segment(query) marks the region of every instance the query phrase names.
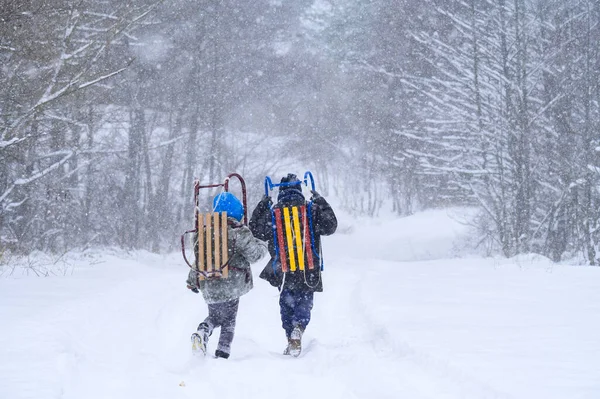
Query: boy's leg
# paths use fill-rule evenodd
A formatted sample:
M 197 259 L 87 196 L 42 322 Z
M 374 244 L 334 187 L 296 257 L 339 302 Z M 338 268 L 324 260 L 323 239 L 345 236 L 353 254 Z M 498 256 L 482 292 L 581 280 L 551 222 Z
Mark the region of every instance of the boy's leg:
M 205 320 L 198 325 L 196 332 L 192 334 L 191 338 L 192 344 L 192 349 L 194 353 L 201 353 L 206 355 L 208 340 L 211 335 L 214 328 L 218 325 L 218 321 L 215 316 L 215 309 L 212 308 L 212 305 L 208 305 L 209 313 Z
M 203 354 L 206 354 L 207 346 L 209 337 L 212 335 L 213 329 L 221 326 L 222 322 L 221 320 L 222 316 L 221 304 L 208 304 L 208 315 L 203 322 L 200 323 L 197 328 L 197 332 L 192 335 L 193 351 L 202 351 Z
M 311 291 L 304 292 L 300 292 L 296 293 L 295 298 L 295 303 L 294 312 L 292 320 L 293 327 L 299 326 L 304 332 L 311 319 L 311 311 L 313 307 L 313 303 L 314 293 Z
M 221 330 L 217 350 L 215 353 L 217 357 L 228 358 L 230 353 L 231 345 L 234 337 L 237 315 L 239 304 L 239 299 L 234 300 L 219 304 L 219 319 Z
M 294 308 L 296 304 L 296 300 L 293 292 L 288 289 L 284 288 L 281 292 L 279 301 L 282 326 L 285 331 L 288 340 L 294 327 L 293 322 L 294 312 Z
M 289 338 L 287 352 L 286 354 L 296 357 L 300 355 L 302 348 L 302 337 L 307 325 L 310 321 L 313 304 L 313 292 L 305 291 L 298 291 L 294 293 L 294 305 L 292 321 L 293 329 Z
M 208 335 L 212 335 L 213 330 L 221 325 L 221 314 L 220 305 L 222 305 L 218 303 L 216 304 L 208 304 L 208 315 L 202 323 L 198 327 L 198 331 L 202 328 L 206 329 Z

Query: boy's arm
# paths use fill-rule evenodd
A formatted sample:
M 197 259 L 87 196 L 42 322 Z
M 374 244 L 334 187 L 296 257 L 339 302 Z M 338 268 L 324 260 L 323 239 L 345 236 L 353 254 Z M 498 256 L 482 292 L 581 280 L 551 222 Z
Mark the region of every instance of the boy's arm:
M 315 214 L 315 232 L 321 235 L 325 235 L 325 236 L 333 234 L 337 228 L 337 219 L 334 212 L 332 208 L 326 200 L 320 195 L 316 191 L 312 191 L 313 195 L 312 200 L 317 207 Z
M 270 208 L 272 204 L 271 198 L 265 195 L 253 211 L 249 225 L 250 230 L 255 237 L 264 241 L 268 241 L 272 236 Z
M 264 255 L 267 249 L 266 243 L 254 237 L 252 233 L 248 227 L 244 226 L 237 230 L 235 245 L 236 246 L 235 250 L 247 259 L 249 263 L 253 263 L 261 259 Z

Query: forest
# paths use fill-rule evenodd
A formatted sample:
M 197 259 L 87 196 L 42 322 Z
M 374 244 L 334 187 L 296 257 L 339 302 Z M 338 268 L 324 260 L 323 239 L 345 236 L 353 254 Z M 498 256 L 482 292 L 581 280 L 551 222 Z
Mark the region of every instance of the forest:
M 336 196 L 349 214 L 375 216 L 388 205 L 399 218 L 425 209 L 458 206 L 477 207 L 478 246 L 489 253 L 507 256 L 535 252 L 557 261 L 577 257 L 590 266 L 600 264 L 600 2 L 594 0 L 139 0 L 0 0 L 0 257 L 40 251 L 58 253 L 99 245 L 162 252 L 177 250 L 179 235 L 191 225 L 193 181 L 217 182 L 232 171 L 243 175 L 248 185 L 250 205 L 260 200 L 265 175 L 301 165 L 312 170 L 324 195 Z

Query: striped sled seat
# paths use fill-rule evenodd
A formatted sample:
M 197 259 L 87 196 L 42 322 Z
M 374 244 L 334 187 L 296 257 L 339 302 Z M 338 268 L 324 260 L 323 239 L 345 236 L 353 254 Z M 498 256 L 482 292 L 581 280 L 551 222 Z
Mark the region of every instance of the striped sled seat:
M 219 278 L 228 278 L 229 274 L 228 261 L 229 263 L 228 245 L 227 212 L 214 212 L 216 213 L 198 214 L 197 236 L 197 240 L 195 244 L 196 252 L 196 261 L 193 267 L 198 273 L 198 280 L 205 280 Z
M 310 218 L 307 217 L 307 205 L 276 208 L 272 209 L 272 220 L 275 243 L 276 254 L 275 258 L 280 260 L 282 272 L 294 272 L 298 270 L 304 271 L 306 267 L 311 270 L 314 269 L 313 253 L 312 242 L 312 228 Z

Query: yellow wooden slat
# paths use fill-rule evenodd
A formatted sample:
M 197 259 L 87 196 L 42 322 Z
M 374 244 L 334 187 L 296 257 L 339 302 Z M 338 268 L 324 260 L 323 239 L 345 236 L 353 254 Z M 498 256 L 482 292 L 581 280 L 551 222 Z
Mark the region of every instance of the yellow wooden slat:
M 222 212 L 222 220 L 221 225 L 222 235 L 221 240 L 222 238 L 222 264 L 227 264 L 228 260 L 228 237 L 227 212 Z M 223 268 L 223 278 L 228 278 L 228 266 Z
M 292 229 L 291 225 L 289 208 L 285 207 L 287 208 L 283 208 L 284 214 L 284 219 L 285 231 L 287 240 L 288 252 L 290 264 L 290 271 L 296 271 L 296 264 L 295 255 L 293 247 Z
M 304 269 L 304 254 L 302 246 L 302 239 L 300 227 L 300 223 L 298 209 L 297 207 L 293 207 L 292 210 L 293 221 L 294 233 L 296 241 L 296 249 L 298 256 L 298 262 L 299 268 L 302 272 Z

